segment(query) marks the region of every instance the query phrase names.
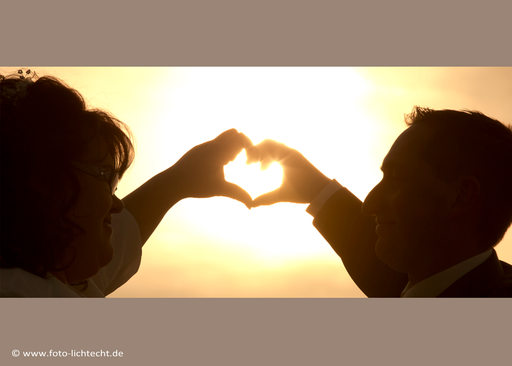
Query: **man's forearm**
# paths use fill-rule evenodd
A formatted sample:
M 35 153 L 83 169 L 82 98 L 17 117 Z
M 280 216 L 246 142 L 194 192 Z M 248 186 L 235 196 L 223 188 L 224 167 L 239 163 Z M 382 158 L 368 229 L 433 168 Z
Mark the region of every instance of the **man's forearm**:
M 313 224 L 340 257 L 344 264 L 347 271 L 358 287 L 369 297 L 399 297 L 408 282 L 408 274 L 398 273 L 379 260 L 375 253 L 375 247 L 378 237 L 375 232 L 375 222 L 373 217 L 366 217 L 361 214 L 361 202 L 349 191 L 344 188 L 336 192 L 325 204 L 315 217 Z

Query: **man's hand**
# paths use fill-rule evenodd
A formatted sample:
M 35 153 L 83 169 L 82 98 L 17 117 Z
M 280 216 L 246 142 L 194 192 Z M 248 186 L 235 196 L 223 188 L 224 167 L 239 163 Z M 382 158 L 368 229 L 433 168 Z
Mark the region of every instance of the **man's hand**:
M 240 152 L 244 149 L 249 150 L 253 145 L 249 138 L 235 129 L 231 129 L 222 133 L 215 139 L 196 146 L 187 152 L 172 168 L 175 172 L 180 182 L 177 188 L 184 199 L 188 197 L 203 198 L 217 196 L 223 196 L 235 199 L 243 203 L 250 208 L 252 204 L 252 198 L 246 191 L 237 185 L 226 181 L 224 175 L 224 166 L 235 159 Z
M 314 166 L 300 153 L 296 150 L 273 140 L 265 140 L 253 147 L 247 150 L 247 164 L 251 163 L 260 162 L 262 170 L 268 168 L 273 161 L 278 162 L 281 166 L 283 170 L 283 181 L 281 186 L 275 190 L 261 195 L 253 200 L 252 206 L 255 207 L 263 205 L 269 205 L 280 202 L 306 203 L 310 203 L 331 180 L 322 173 Z

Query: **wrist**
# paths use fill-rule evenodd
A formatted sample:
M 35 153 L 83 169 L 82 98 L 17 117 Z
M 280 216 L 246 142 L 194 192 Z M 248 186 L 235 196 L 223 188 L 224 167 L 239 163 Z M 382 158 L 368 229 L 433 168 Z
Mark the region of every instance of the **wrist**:
M 310 192 L 309 202 L 311 202 L 323 191 L 326 186 L 332 182 L 332 180 L 324 175 L 322 174 L 321 174 L 312 182 Z
M 307 207 L 306 212 L 307 212 L 314 217 L 318 213 L 325 203 L 329 200 L 331 196 L 339 190 L 343 188 L 334 178 L 325 186 L 311 202 L 309 206 Z

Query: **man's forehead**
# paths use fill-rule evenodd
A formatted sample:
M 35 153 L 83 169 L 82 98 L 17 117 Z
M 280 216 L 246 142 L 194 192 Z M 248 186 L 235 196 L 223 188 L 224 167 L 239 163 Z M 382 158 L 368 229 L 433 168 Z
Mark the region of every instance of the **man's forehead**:
M 432 135 L 433 131 L 432 129 L 421 126 L 411 126 L 399 135 L 393 144 L 390 150 L 383 161 L 381 169 L 389 167 L 404 166 L 402 167 L 410 166 L 413 161 L 417 162 L 419 153 Z
M 396 168 L 407 168 L 409 164 L 407 159 L 400 159 L 399 157 L 389 156 L 389 153 L 384 159 L 380 168 L 383 172 L 384 171 Z

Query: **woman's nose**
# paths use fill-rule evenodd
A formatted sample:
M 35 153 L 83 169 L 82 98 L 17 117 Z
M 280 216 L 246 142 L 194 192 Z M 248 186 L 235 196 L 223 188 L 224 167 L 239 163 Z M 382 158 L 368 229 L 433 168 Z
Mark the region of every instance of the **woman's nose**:
M 125 207 L 123 201 L 116 196 L 114 196 L 116 195 L 112 196 L 113 204 L 112 202 L 111 212 L 114 213 L 120 213 L 124 208 Z

